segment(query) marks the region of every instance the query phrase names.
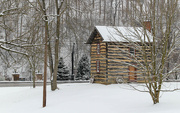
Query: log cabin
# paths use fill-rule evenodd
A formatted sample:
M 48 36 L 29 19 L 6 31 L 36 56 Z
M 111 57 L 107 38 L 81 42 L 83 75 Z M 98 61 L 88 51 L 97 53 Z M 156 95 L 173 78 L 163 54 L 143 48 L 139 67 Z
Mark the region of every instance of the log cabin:
M 152 41 L 151 32 L 150 34 L 150 29 L 146 29 L 149 31 L 144 34 L 143 30 L 145 30 L 145 27 L 125 27 L 95 26 L 95 27 L 88 40 L 87 39 L 87 44 L 91 45 L 90 55 L 91 59 L 91 77 L 93 78 L 93 82 L 96 83 L 108 84 L 117 83 L 118 78 L 122 78 L 123 82 L 144 82 L 142 69 L 137 62 L 139 62 L 143 64 L 143 56 L 141 51 L 139 50 L 143 48 L 143 44 L 150 46 Z M 146 46 L 145 50 L 145 54 L 150 54 L 150 50 L 151 49 Z M 147 61 L 149 62 L 152 60 L 149 58 L 147 58 Z M 141 42 L 146 42 L 144 43 Z

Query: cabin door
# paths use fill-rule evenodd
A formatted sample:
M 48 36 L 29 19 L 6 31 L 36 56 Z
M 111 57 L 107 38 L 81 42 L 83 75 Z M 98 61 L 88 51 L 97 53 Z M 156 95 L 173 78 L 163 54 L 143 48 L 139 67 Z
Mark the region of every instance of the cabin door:
M 136 68 L 135 67 L 129 66 L 129 81 L 135 81 L 136 79 L 136 72 L 135 74 Z

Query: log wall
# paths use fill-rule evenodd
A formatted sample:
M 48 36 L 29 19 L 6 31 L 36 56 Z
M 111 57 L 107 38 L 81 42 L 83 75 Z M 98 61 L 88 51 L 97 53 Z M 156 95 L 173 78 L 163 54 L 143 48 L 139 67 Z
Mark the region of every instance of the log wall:
M 118 77 L 123 77 L 125 81 L 126 82 L 130 82 L 132 81 L 129 81 L 130 76 L 133 76 L 129 74 L 132 72 L 130 71 L 129 70 L 130 64 L 137 65 L 135 66 L 140 67 L 137 63 L 130 59 L 130 55 L 129 53 L 131 45 L 128 45 L 128 43 L 116 43 L 110 42 L 106 44 L 107 46 L 107 62 L 107 72 L 106 77 L 107 75 L 107 84 L 115 83 L 117 82 L 116 79 Z M 143 77 L 143 73 L 142 69 L 135 69 L 135 71 L 133 71 L 135 78 L 135 80 L 133 82 L 144 82 Z M 138 60 L 138 62 L 144 62 L 143 57 L 140 51 L 136 50 L 135 51 L 135 55 Z M 146 49 L 146 54 L 151 54 L 149 49 Z M 146 60 L 150 63 L 151 62 L 150 57 L 148 57 L 148 60 Z M 143 45 L 138 45 L 141 46 L 140 48 L 142 48 L 142 46 Z M 151 55 L 147 55 L 149 56 Z
M 106 43 L 102 43 L 102 39 L 100 35 L 97 32 L 97 34 L 93 41 L 91 45 L 91 74 L 94 78 L 94 82 L 97 83 L 103 83 L 103 84 L 107 82 L 106 79 L 107 78 L 106 73 L 106 49 L 107 49 L 106 47 Z M 96 69 L 97 69 L 96 64 L 97 60 L 100 61 L 100 72 L 97 72 Z M 97 44 L 100 44 L 100 54 L 97 53 Z
M 135 64 L 136 63 L 129 59 L 128 59 L 130 56 L 130 54 L 128 54 L 130 50 L 130 44 L 128 47 L 128 43 L 120 43 L 106 42 L 102 42 L 103 38 L 102 40 L 101 36 L 97 33 L 91 45 L 91 74 L 94 78 L 94 83 L 98 83 L 107 84 L 117 83 L 116 78 L 119 77 L 123 77 L 126 83 L 127 82 L 131 82 L 129 79 L 131 75 L 128 73 L 135 73 L 135 79 L 136 78 L 134 82 L 140 82 L 140 83 L 144 82 L 143 77 L 143 73 L 141 69 L 136 69 L 136 71 L 134 72 L 130 72 L 129 69 L 129 65 L 125 63 Z M 145 62 L 141 59 L 143 59 L 143 57 L 140 51 L 136 50 L 135 53 L 139 62 Z M 96 64 L 97 60 L 100 61 L 100 72 L 97 72 L 96 68 L 97 70 Z M 97 44 L 100 44 L 100 54 L 97 53 Z M 150 54 L 150 50 L 148 48 L 145 53 Z M 150 57 L 148 57 L 148 62 L 151 62 Z M 136 64 L 137 66 L 139 65 L 137 64 Z
M 121 62 L 129 62 L 129 60 L 124 56 L 128 54 L 124 53 L 129 51 L 129 49 L 128 48 L 121 44 L 113 43 L 107 43 L 107 60 L 108 58 L 107 62 L 108 60 L 107 67 L 107 74 L 108 78 L 107 81 L 109 84 L 112 83 L 116 83 L 116 78 L 120 76 L 124 76 L 128 75 L 128 65 L 127 65 Z

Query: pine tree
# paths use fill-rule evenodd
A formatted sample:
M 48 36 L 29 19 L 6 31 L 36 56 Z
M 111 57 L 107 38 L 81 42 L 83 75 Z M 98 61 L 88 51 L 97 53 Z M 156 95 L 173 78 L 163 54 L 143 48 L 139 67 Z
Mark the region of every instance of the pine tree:
M 78 64 L 77 73 L 77 74 L 76 78 L 82 80 L 88 80 L 90 77 L 90 66 L 88 57 L 85 55 L 83 55 Z
M 67 67 L 65 65 L 62 57 L 61 56 L 59 62 L 58 66 L 57 79 L 60 80 L 68 80 L 69 76 L 69 71 Z

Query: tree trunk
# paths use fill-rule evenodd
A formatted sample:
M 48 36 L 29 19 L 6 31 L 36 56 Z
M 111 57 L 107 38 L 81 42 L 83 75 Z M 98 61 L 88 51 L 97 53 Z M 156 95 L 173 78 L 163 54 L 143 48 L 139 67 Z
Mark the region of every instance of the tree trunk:
M 46 3 L 45 5 L 45 0 L 42 0 L 42 5 L 41 5 L 39 0 L 38 1 L 39 5 L 41 8 L 42 13 L 43 11 L 44 18 L 45 22 L 44 20 L 45 30 L 45 38 L 44 42 L 45 40 L 44 53 L 44 76 L 43 91 L 43 107 L 46 107 L 46 88 L 47 74 L 47 60 L 48 46 L 47 46 L 49 34 L 48 36 L 49 33 L 48 32 L 49 28 L 48 30 L 48 20 L 46 12 L 46 6 L 45 8 Z
M 33 88 L 35 88 L 35 67 L 33 65 Z
M 55 17 L 57 18 L 56 21 L 57 19 L 56 24 L 56 33 L 55 46 L 55 50 L 54 61 L 55 59 L 54 65 L 53 80 L 52 87 L 52 91 L 56 90 L 57 88 L 57 75 L 58 65 L 59 61 L 58 63 L 59 55 L 59 46 L 60 32 L 60 11 L 64 2 L 64 1 L 65 0 L 61 1 L 60 6 L 58 6 L 59 2 L 58 4 L 58 0 L 55 1 L 56 5 L 56 14 L 59 15 Z

